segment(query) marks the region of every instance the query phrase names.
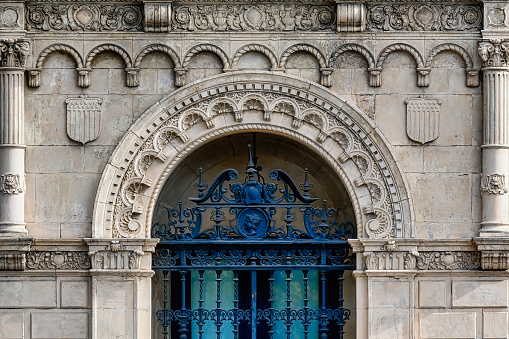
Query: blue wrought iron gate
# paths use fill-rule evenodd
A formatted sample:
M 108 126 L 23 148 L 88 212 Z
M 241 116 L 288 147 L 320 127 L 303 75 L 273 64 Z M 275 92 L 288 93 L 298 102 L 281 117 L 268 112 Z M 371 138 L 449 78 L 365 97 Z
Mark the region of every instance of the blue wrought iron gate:
M 152 235 L 161 239 L 153 258 L 153 269 L 162 273 L 163 309 L 156 311 L 156 317 L 161 325 L 163 338 L 234 339 L 263 338 L 310 339 L 343 338 L 344 326 L 350 315 L 350 310 L 344 307 L 343 286 L 343 271 L 355 269 L 354 258 L 350 253 L 347 239 L 355 234 L 352 223 L 337 223 L 338 210 L 327 207 L 325 200 L 322 207 L 310 207 L 317 198 L 310 198 L 309 193 L 312 187 L 306 175 L 300 190 L 288 174 L 281 170 L 271 170 L 270 178 L 283 184 L 278 189 L 278 184 L 265 182 L 253 157 L 249 145 L 249 160 L 244 183 L 231 183 L 226 190 L 225 182 L 237 179 L 238 173 L 232 169 L 222 171 L 210 186 L 203 182 L 200 168 L 200 180 L 195 185 L 199 197 L 189 199 L 197 206 L 185 209 L 180 201 L 178 208 L 168 209 L 168 224 L 153 224 Z M 210 223 L 204 221 L 204 213 L 211 210 Z M 225 212 L 233 217 L 229 220 Z M 276 219 L 284 223 L 280 226 Z

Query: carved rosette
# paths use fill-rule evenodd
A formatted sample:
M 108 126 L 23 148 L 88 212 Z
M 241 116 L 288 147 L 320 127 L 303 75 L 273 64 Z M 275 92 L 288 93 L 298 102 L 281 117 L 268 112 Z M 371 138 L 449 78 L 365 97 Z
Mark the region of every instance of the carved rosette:
M 40 270 L 48 269 L 69 270 L 85 270 L 91 268 L 89 256 L 87 252 L 61 251 L 52 252 L 48 251 L 36 251 L 27 253 L 27 269 Z
M 480 252 L 456 251 L 431 251 L 429 252 L 420 252 L 420 255 L 417 259 L 417 268 L 421 270 L 475 270 L 480 268 L 481 264 L 481 256 Z

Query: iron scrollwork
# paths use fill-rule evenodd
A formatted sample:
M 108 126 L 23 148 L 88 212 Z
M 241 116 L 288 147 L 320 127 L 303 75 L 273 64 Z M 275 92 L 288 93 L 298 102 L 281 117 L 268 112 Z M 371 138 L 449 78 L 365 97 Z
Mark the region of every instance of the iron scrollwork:
M 249 159 L 246 171 L 246 178 L 243 183 L 235 182 L 226 187 L 227 183 L 238 178 L 238 172 L 233 169 L 224 169 L 209 186 L 203 181 L 201 168 L 199 180 L 194 186 L 198 191 L 198 196 L 189 198 L 192 202 L 196 203 L 196 207 L 184 207 L 180 201 L 178 207 L 167 210 L 168 220 L 166 224 L 156 223 L 153 227 L 153 236 L 165 241 L 216 239 L 229 239 L 233 240 L 270 238 L 283 239 L 346 240 L 354 235 L 354 228 L 351 222 L 337 223 L 338 209 L 328 207 L 324 199 L 322 207 L 312 207 L 311 204 L 319 199 L 308 196 L 312 186 L 308 181 L 308 174 L 306 169 L 304 183 L 299 187 L 287 173 L 279 169 L 273 169 L 268 176 L 278 183 L 266 182 L 261 173 L 262 168 L 257 165 L 249 145 Z M 213 224 L 205 226 L 203 215 L 207 210 L 211 211 L 210 220 Z M 296 210 L 300 211 L 303 227 L 296 227 L 297 216 Z M 275 216 L 279 214 L 285 225 L 278 225 Z M 225 210 L 234 217 L 227 221 Z

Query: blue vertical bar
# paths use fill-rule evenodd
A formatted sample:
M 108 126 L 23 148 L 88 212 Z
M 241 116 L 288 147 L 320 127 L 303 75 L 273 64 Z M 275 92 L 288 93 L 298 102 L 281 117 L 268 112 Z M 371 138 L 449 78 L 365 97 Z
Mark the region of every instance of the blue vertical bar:
M 187 339 L 187 321 L 186 296 L 186 275 L 187 271 L 183 270 L 181 272 L 180 270 L 181 276 L 181 309 L 180 330 L 179 328 L 180 335 L 180 339 Z
M 308 279 L 309 281 L 308 274 L 308 270 L 303 270 L 303 275 L 304 295 L 304 300 L 303 298 L 304 304 L 304 308 L 303 306 L 304 312 L 304 319 L 303 323 L 304 331 L 303 331 L 305 339 L 308 339 L 309 331 L 309 321 L 308 316 L 309 308 L 308 287 Z
M 269 339 L 273 339 L 273 336 L 275 332 L 274 329 L 275 324 L 274 321 L 274 279 L 274 271 L 270 271 L 269 286 L 269 300 L 270 306 L 269 310 L 270 312 L 268 325 L 269 329 L 268 333 L 269 335 Z
M 291 313 L 291 279 L 290 274 L 291 276 L 291 270 L 285 270 L 286 274 L 286 293 L 287 297 L 286 302 L 286 318 L 285 325 L 287 329 L 286 331 L 287 337 L 287 339 L 291 339 L 291 332 L 292 334 L 291 328 L 292 324 Z
M 344 335 L 344 331 L 343 314 L 344 307 L 343 288 L 343 283 L 344 279 L 343 276 L 344 272 L 342 269 L 340 272 L 339 270 L 338 284 L 339 292 L 339 296 L 338 300 L 340 313 L 339 314 L 340 319 L 339 324 L 339 339 L 343 339 Z
M 326 272 L 327 271 L 324 270 L 320 271 L 321 279 L 320 277 L 321 285 L 321 289 L 320 294 L 321 292 L 320 311 L 321 309 L 320 318 L 320 326 L 319 331 L 320 335 L 320 339 L 326 339 L 328 338 L 327 333 L 328 330 L 327 325 L 326 302 Z
M 234 293 L 233 308 L 234 312 L 233 319 L 233 329 L 234 339 L 239 339 L 239 322 L 238 318 L 239 304 L 239 278 L 238 271 L 234 271 L 234 276 L 233 280 L 234 286 Z
M 168 328 L 169 326 L 168 321 L 169 317 L 167 317 L 167 313 L 169 312 L 168 307 L 168 280 L 169 282 L 168 275 L 168 271 L 164 270 L 166 271 L 161 272 L 163 273 L 163 306 L 164 312 L 163 331 L 163 335 L 164 339 L 168 339 Z
M 204 282 L 204 270 L 199 270 L 199 298 L 198 302 L 199 306 L 198 308 L 199 312 L 198 327 L 199 339 L 203 339 L 203 335 L 204 331 L 203 329 L 204 323 L 203 317 L 204 303 L 204 290 L 203 286 Z
M 222 271 L 220 270 L 216 270 L 216 313 L 217 311 L 215 324 L 216 326 L 216 335 L 217 339 L 221 339 L 221 328 L 222 324 L 221 317 L 221 275 Z
M 251 272 L 251 326 L 251 337 L 252 339 L 256 339 L 257 337 L 257 273 L 254 269 Z

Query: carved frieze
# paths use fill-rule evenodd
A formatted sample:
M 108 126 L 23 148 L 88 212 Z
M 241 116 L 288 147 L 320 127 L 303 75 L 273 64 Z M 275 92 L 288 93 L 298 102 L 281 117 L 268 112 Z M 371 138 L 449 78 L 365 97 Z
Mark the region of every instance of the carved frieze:
M 483 62 L 483 67 L 509 67 L 509 41 L 506 41 L 498 39 L 493 39 L 480 42 L 478 46 L 478 51 L 481 58 Z
M 416 258 L 418 258 L 420 254 L 416 251 L 392 251 L 388 252 L 365 252 L 364 257 L 367 270 L 416 270 Z M 390 248 L 393 245 L 389 244 Z
M 67 119 L 67 135 L 73 140 L 84 143 L 96 140 L 100 133 L 101 109 L 102 100 L 99 98 L 93 98 L 82 95 L 77 98 L 70 98 L 66 99 Z
M 486 192 L 489 194 L 502 195 L 508 192 L 506 185 L 505 175 L 501 174 L 489 174 L 484 177 L 484 183 L 485 184 L 481 183 L 481 191 Z
M 0 176 L 0 192 L 4 194 L 15 195 L 24 193 L 24 183 L 22 177 L 18 174 L 9 173 L 5 173 Z
M 24 8 L 22 4 L 18 4 L 12 3 L 14 4 L 0 4 L 0 30 L 22 30 L 24 26 L 23 16 L 23 12 Z
M 472 270 L 479 269 L 481 265 L 481 257 L 480 252 L 476 252 L 458 251 L 454 252 L 448 251 L 442 252 L 435 251 L 431 252 L 420 252 L 420 255 L 417 259 L 417 268 L 421 270 Z
M 112 3 L 108 4 L 64 4 L 30 4 L 27 8 L 26 25 L 28 31 L 143 31 L 143 20 L 142 7 L 138 5 Z
M 0 271 L 9 270 L 23 270 L 25 269 L 26 259 L 26 255 L 25 253 L 7 252 L 8 253 L 3 252 L 5 253 L 0 253 Z
M 140 249 L 134 248 L 129 248 L 118 241 L 112 241 L 110 245 L 104 247 L 104 250 L 91 250 L 88 254 L 91 259 L 93 269 L 141 269 L 141 259 L 145 253 L 145 252 Z
M 29 43 L 25 41 L 20 41 L 16 39 L 6 39 L 4 40 L 0 40 L 0 67 L 26 67 L 26 62 L 30 51 L 29 47 Z
M 74 269 L 72 270 L 81 269 L 90 269 L 90 260 L 87 252 L 75 251 L 58 251 L 54 252 L 44 251 L 35 251 L 27 253 L 27 263 L 26 265 L 27 269 Z
M 509 252 L 488 251 L 482 252 L 481 261 L 481 266 L 483 270 L 505 270 L 509 269 Z
M 406 100 L 407 108 L 407 135 L 412 140 L 424 144 L 432 141 L 438 138 L 439 134 L 440 107 L 441 101 L 437 99 L 429 99 L 423 96 L 409 99 Z
M 476 5 L 442 4 L 377 4 L 375 5 L 368 5 L 367 24 L 367 29 L 373 31 L 454 31 L 481 30 L 483 17 L 481 7 Z
M 295 4 L 264 4 L 254 5 L 230 3 L 226 4 L 186 5 L 174 5 L 172 16 L 172 30 L 177 31 L 331 31 L 336 29 L 336 6 Z

